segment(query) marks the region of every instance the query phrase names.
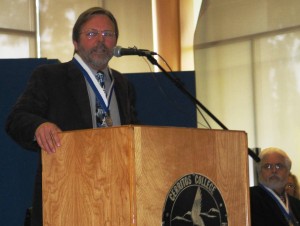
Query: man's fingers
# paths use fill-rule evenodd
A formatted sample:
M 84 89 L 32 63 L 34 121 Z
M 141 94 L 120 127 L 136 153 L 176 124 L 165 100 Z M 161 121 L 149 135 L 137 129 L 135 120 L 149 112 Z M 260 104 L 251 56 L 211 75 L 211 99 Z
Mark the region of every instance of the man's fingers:
M 41 130 L 35 134 L 38 134 L 36 135 L 37 141 L 39 145 L 42 149 L 48 153 L 52 153 L 55 152 L 55 145 L 54 145 L 51 137 L 49 133 L 42 130 Z
M 37 128 L 35 135 L 38 143 L 40 147 L 48 153 L 52 153 L 55 152 L 57 147 L 61 146 L 60 139 L 58 135 L 59 131 L 60 133 L 61 131 L 56 125 L 52 123 L 47 122 L 42 124 Z
M 60 147 L 61 145 L 60 139 L 58 135 L 59 131 L 60 132 L 62 131 L 57 127 L 56 126 L 55 130 L 50 132 L 51 138 L 56 147 Z

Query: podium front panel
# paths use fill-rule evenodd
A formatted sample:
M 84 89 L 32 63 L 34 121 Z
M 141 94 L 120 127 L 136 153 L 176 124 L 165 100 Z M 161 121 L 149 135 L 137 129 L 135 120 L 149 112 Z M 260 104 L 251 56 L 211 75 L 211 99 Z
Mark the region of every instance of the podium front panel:
M 136 178 L 137 225 L 161 225 L 162 215 L 166 199 L 169 191 L 177 180 L 189 174 L 200 174 L 206 177 L 216 185 L 220 192 L 226 206 L 228 225 L 241 225 L 245 226 L 250 225 L 249 200 L 249 186 L 247 146 L 247 140 L 245 132 L 233 131 L 204 130 L 188 128 L 140 127 L 136 129 L 136 143 L 138 143 L 135 150 Z M 183 212 L 189 213 L 193 207 L 186 203 L 187 207 Z M 183 220 L 189 220 L 187 217 Z
M 123 127 L 116 129 L 101 129 L 67 132 L 61 133 L 61 138 L 62 146 L 54 154 L 50 154 L 43 153 L 43 214 L 44 226 L 81 226 L 116 225 L 131 225 L 131 204 L 134 203 L 130 189 L 132 181 L 130 177 L 131 173 L 132 134 L 133 128 Z

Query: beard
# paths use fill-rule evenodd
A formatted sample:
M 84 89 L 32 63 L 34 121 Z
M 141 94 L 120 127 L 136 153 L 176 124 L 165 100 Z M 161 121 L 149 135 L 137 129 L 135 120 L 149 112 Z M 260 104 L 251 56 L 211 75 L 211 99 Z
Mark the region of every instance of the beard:
M 260 179 L 261 184 L 262 184 L 267 187 L 273 190 L 275 190 L 284 189 L 287 182 L 286 180 L 285 180 L 281 177 L 277 175 L 273 174 L 272 175 L 265 179 L 261 178 Z
M 77 51 L 78 53 L 82 58 L 85 62 L 85 63 L 91 67 L 96 70 L 101 70 L 107 67 L 109 61 L 112 57 L 113 55 L 113 51 L 105 46 L 103 43 L 99 43 L 98 45 L 92 48 L 87 50 L 87 49 L 82 48 L 82 46 L 78 46 L 78 50 Z

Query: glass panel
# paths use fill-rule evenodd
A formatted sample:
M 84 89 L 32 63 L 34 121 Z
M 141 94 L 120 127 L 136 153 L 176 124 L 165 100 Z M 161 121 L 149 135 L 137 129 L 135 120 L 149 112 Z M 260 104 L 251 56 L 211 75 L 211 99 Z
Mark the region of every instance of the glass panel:
M 276 146 L 281 148 L 288 152 L 293 162 L 300 159 L 300 141 L 299 137 L 300 131 L 300 120 L 299 116 L 300 108 L 299 102 L 300 96 L 300 32 L 285 33 L 287 34 L 273 36 L 257 39 L 255 43 L 255 85 L 257 109 L 257 125 L 258 143 L 260 147 Z M 300 172 L 300 164 L 293 164 L 293 172 Z
M 34 31 L 35 29 L 35 9 L 34 0 L 1 0 L 0 3 L 0 9 L 4 9 L 6 10 L 1 10 L 0 19 L 0 27 L 3 28 L 15 29 L 19 30 Z
M 36 57 L 35 51 L 36 53 L 35 43 L 35 39 L 36 38 L 17 35 L 0 34 L 0 44 L 1 42 L 0 51 L 0 58 L 29 58 Z
M 67 0 L 63 1 L 59 0 L 53 0 L 49 1 L 44 0 L 40 0 L 40 25 L 41 47 L 41 56 L 49 58 L 58 59 L 62 62 L 66 62 L 72 59 L 74 48 L 72 42 L 72 29 L 76 20 L 80 13 L 89 8 L 95 6 L 99 5 L 98 0 L 89 0 L 81 1 Z
M 199 50 L 195 53 L 196 65 L 195 63 L 196 71 L 197 93 L 198 98 L 228 129 L 241 130 L 245 130 L 250 133 L 248 137 L 250 147 L 255 145 L 253 134 L 254 134 L 253 107 L 252 77 L 251 60 L 250 56 L 251 50 L 251 46 L 249 42 L 240 42 L 242 43 L 231 44 Z M 220 127 L 214 123 L 210 126 L 215 129 Z M 199 115 L 198 121 L 201 117 Z

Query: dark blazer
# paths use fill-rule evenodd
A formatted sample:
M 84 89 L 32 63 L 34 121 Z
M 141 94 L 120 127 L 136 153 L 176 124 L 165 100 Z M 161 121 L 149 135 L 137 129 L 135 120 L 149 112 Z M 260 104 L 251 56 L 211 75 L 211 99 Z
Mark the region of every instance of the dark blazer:
M 9 115 L 6 122 L 6 131 L 11 137 L 25 149 L 39 151 L 40 149 L 34 139 L 34 135 L 37 128 L 40 124 L 49 121 L 58 125 L 63 131 L 92 128 L 92 119 L 89 98 L 86 83 L 84 77 L 81 72 L 71 60 L 70 62 L 50 65 L 44 65 L 35 69 L 24 92 L 20 97 Z M 126 77 L 113 69 L 112 74 L 115 80 L 114 89 L 119 109 L 121 124 L 136 124 L 137 122 L 134 105 L 134 92 Z M 32 225 L 38 226 L 42 226 L 42 212 L 41 169 L 41 164 L 39 163 L 36 180 L 34 196 Z
M 264 189 L 259 186 L 255 186 L 250 188 L 250 200 L 251 214 L 251 218 L 252 226 L 289 226 L 289 225 L 277 204 L 273 199 Z M 300 221 L 300 200 L 289 196 L 289 202 L 290 206 L 297 220 Z
M 18 100 L 7 120 L 6 129 L 7 133 L 18 143 L 26 149 L 37 150 L 39 149 L 37 145 L 33 140 L 35 131 L 39 125 L 47 121 L 50 121 L 58 125 L 63 131 L 70 130 L 83 129 L 92 128 L 92 119 L 88 94 L 84 77 L 79 69 L 71 62 L 66 63 L 49 65 L 44 65 L 39 67 L 34 71 L 26 89 L 22 96 Z M 113 70 L 112 76 L 115 78 L 115 91 L 120 113 L 121 124 L 134 124 L 137 122 L 134 108 L 134 94 L 131 86 L 126 77 L 118 72 Z

